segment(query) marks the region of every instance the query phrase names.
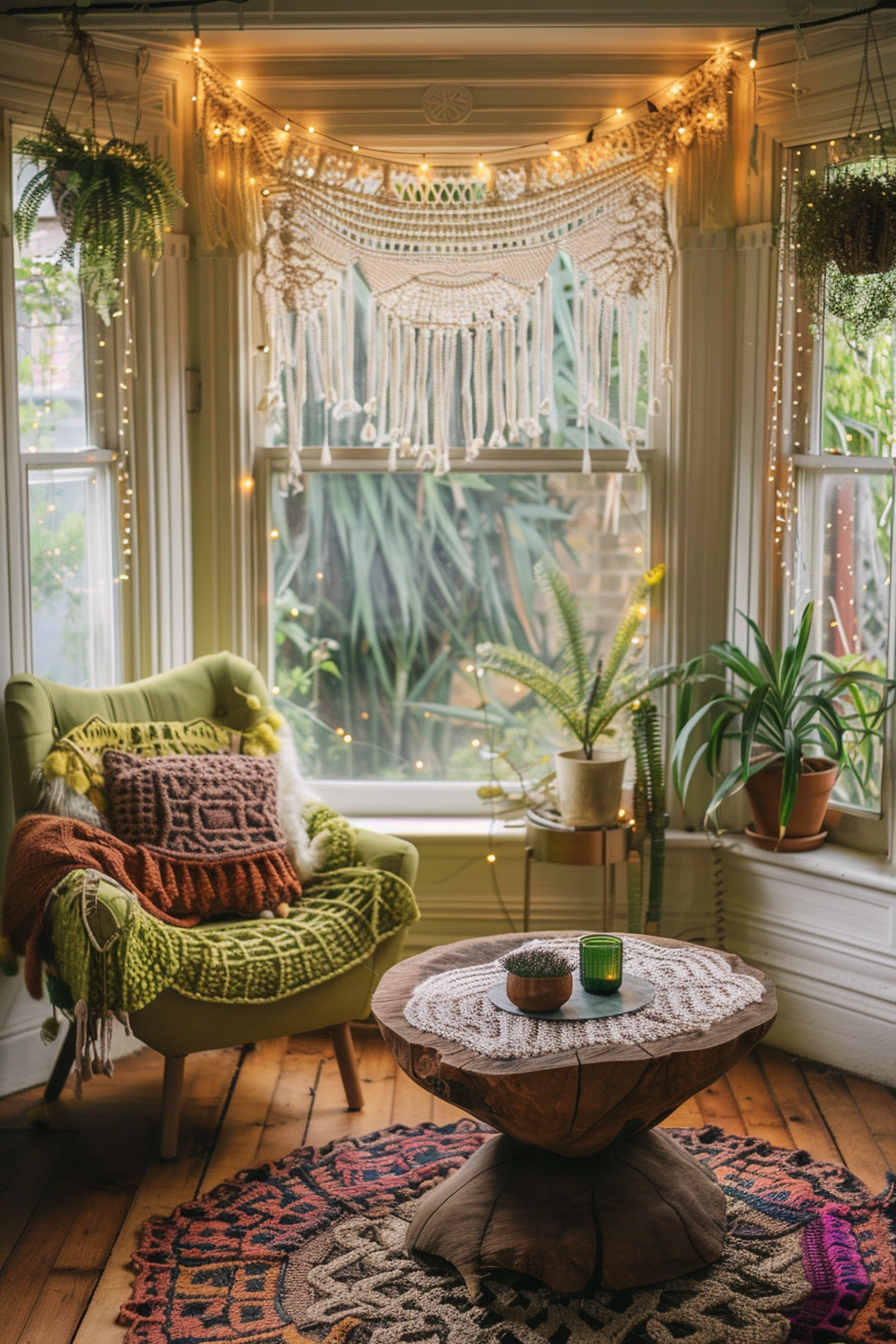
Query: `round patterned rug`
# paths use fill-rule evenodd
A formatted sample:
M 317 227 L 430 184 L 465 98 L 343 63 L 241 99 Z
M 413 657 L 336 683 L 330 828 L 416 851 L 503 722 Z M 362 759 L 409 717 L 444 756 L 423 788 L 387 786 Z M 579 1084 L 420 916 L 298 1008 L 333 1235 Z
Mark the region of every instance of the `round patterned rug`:
M 560 1297 L 531 1279 L 504 1272 L 486 1280 L 475 1303 L 454 1271 L 417 1263 L 404 1252 L 404 1233 L 420 1196 L 456 1169 L 491 1135 L 477 1122 L 463 1121 L 450 1126 L 395 1127 L 357 1139 L 341 1139 L 320 1150 L 303 1148 L 274 1163 L 241 1173 L 206 1196 L 145 1224 L 132 1294 L 121 1313 L 129 1344 L 679 1344 L 835 1344 L 879 1344 L 896 1339 L 896 1187 L 876 1197 L 847 1170 L 750 1138 L 728 1136 L 715 1128 L 667 1131 L 714 1171 L 729 1200 L 729 1235 L 725 1255 L 715 1265 L 682 1279 L 631 1291 Z

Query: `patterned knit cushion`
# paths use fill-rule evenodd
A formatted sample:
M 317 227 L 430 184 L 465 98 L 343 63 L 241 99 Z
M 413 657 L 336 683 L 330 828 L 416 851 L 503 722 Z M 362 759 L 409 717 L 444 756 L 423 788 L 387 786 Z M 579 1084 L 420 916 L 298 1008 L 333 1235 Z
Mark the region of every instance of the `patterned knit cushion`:
M 272 759 L 223 754 L 146 758 L 112 750 L 105 753 L 104 768 L 112 832 L 127 844 L 148 846 L 171 854 L 219 859 L 257 853 L 273 849 L 285 849 L 285 837 L 277 817 L 277 768 Z

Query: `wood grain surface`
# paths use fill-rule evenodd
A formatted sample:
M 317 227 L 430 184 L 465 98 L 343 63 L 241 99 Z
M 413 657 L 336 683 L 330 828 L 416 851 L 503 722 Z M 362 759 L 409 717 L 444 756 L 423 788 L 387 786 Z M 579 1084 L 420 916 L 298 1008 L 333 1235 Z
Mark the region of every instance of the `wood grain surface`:
M 594 1154 L 616 1140 L 629 1138 L 654 1126 L 698 1092 L 722 1076 L 758 1043 L 773 1024 L 777 1008 L 774 986 L 768 978 L 730 953 L 719 952 L 735 972 L 752 976 L 763 986 L 763 998 L 709 1028 L 642 1044 L 591 1046 L 532 1059 L 490 1059 L 443 1037 L 412 1027 L 404 1017 L 404 1006 L 418 983 L 447 969 L 490 962 L 530 940 L 527 934 L 508 934 L 451 944 L 408 959 L 385 973 L 371 1006 L 387 1043 L 405 1074 L 436 1096 L 490 1124 L 512 1138 L 564 1156 L 577 1157 Z M 643 939 L 658 946 L 689 946 L 662 938 Z M 579 936 L 565 931 L 540 934 L 544 938 Z
M 617 1291 L 688 1274 L 718 1259 L 723 1250 L 726 1227 L 726 1200 L 712 1173 L 660 1131 L 652 1131 L 590 1157 L 570 1158 L 538 1150 L 501 1135 L 488 1142 L 456 1173 L 423 1197 L 408 1231 L 406 1245 L 411 1252 L 448 1261 L 458 1269 L 474 1299 L 479 1293 L 481 1279 L 491 1270 L 508 1269 L 536 1277 L 558 1292 L 573 1293 L 598 1286 Z

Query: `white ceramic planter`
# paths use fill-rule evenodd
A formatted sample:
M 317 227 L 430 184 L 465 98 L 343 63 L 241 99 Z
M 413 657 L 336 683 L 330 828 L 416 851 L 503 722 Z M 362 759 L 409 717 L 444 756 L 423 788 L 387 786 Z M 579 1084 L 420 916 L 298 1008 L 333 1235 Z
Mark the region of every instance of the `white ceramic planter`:
M 555 753 L 555 764 L 558 795 L 561 818 L 565 825 L 576 827 L 595 827 L 614 825 L 618 820 L 626 758 L 610 751 L 594 751 L 592 759 L 586 759 L 582 749 Z

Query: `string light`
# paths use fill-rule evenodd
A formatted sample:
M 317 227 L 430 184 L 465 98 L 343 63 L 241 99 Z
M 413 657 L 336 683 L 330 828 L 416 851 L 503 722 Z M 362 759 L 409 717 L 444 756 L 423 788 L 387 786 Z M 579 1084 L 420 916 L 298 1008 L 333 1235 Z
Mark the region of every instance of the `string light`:
M 668 96 L 675 97 L 682 93 L 683 86 L 681 80 L 660 89 L 650 97 L 640 99 L 627 108 L 620 106 L 606 117 L 604 121 L 612 121 L 643 108 L 652 113 L 658 111 L 663 98 Z M 255 103 L 281 121 L 284 134 L 292 130 L 292 121 L 275 108 L 244 89 L 243 79 L 234 81 L 235 86 Z M 327 142 L 356 154 L 363 152 L 359 144 L 346 142 L 337 137 L 323 133 Z M 504 152 L 508 155 L 523 154 L 545 144 L 537 141 L 518 145 Z M 583 135 L 585 145 L 592 144 L 601 123 L 594 123 Z M 298 130 L 312 137 L 319 133 L 315 125 L 299 126 Z M 563 150 L 553 147 L 548 140 L 547 148 L 553 157 L 560 158 Z M 418 167 L 420 172 L 428 172 L 430 167 L 424 154 Z M 210 62 L 203 60 L 202 64 L 215 71 L 226 80 L 227 76 Z M 713 111 L 705 114 L 708 120 L 718 120 L 718 114 Z M 488 165 L 481 159 L 477 165 L 480 171 L 486 171 Z M 720 47 L 717 54 L 724 57 L 727 53 L 726 47 Z M 194 53 L 199 51 L 198 37 L 194 45 Z M 385 157 L 373 152 L 370 156 L 375 159 Z M 681 127 L 678 134 L 686 134 L 686 127 Z M 392 156 L 387 156 L 387 161 L 394 162 Z M 222 134 L 217 127 L 214 134 Z M 313 175 L 310 169 L 306 175 Z

